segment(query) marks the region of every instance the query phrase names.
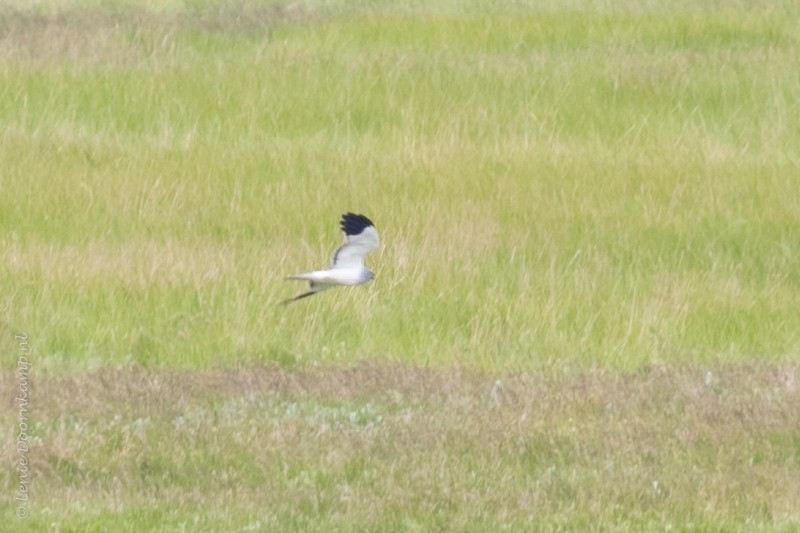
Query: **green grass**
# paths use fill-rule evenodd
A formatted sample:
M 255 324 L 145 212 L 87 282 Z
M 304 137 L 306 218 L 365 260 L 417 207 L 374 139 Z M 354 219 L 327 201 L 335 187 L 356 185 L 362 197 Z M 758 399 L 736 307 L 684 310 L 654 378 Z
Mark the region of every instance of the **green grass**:
M 157 15 L 143 9 L 65 7 L 52 16 L 6 9 L 6 31 L 0 64 L 3 178 L 3 319 L 10 331 L 30 330 L 42 366 L 77 369 L 123 363 L 193 368 L 273 359 L 283 353 L 298 361 L 382 359 L 420 363 L 464 362 L 489 368 L 600 367 L 631 368 L 654 362 L 792 357 L 800 346 L 797 155 L 800 151 L 797 13 L 788 2 L 780 8 L 570 9 L 553 2 L 547 9 L 421 9 L 301 7 L 289 12 L 242 3 L 243 18 L 211 4 Z M 371 261 L 379 276 L 373 286 L 322 296 L 287 309 L 274 305 L 297 290 L 282 277 L 324 263 L 339 240 L 335 220 L 345 210 L 363 211 L 375 219 L 385 246 Z
M 794 379 L 800 346 L 800 6 L 795 2 L 485 2 L 216 2 L 63 0 L 35 5 L 16 0 L 0 4 L 0 322 L 3 398 L 15 395 L 16 334 L 27 332 L 32 352 L 38 445 L 32 452 L 37 484 L 29 527 L 81 531 L 122 529 L 273 530 L 583 529 L 596 523 L 623 530 L 796 528 L 798 417 Z M 378 278 L 367 286 L 331 291 L 283 308 L 279 303 L 302 289 L 284 276 L 325 265 L 341 238 L 336 222 L 343 211 L 364 212 L 376 222 L 383 246 L 366 261 Z M 190 384 L 226 372 L 273 372 L 290 382 L 318 370 L 324 377 L 302 392 L 270 382 L 219 389 Z M 387 388 L 397 379 L 427 392 L 408 400 L 336 376 L 365 364 Z M 496 378 L 517 380 L 517 398 L 496 423 L 485 396 Z M 115 393 L 94 381 L 110 374 L 116 383 L 169 381 L 179 390 L 174 408 L 156 385 Z M 719 367 L 732 378 L 713 393 L 680 388 Z M 603 399 L 622 383 L 632 410 L 609 422 Z M 61 387 L 85 388 L 64 396 L 93 403 L 75 412 L 49 403 Z M 522 414 L 534 421 L 540 392 L 551 417 L 513 430 Z M 604 382 L 587 401 L 580 391 L 587 374 Z M 171 424 L 197 416 L 195 432 L 182 436 Z M 242 424 L 255 426 L 256 437 L 234 436 Z M 8 457 L 14 457 L 12 432 L 4 433 Z M 15 470 L 1 481 L 11 495 Z M 419 415 L 407 428 L 403 412 Z M 324 437 L 315 423 L 335 428 Z
M 483 374 L 452 369 L 432 371 L 379 363 L 344 369 L 328 368 L 305 371 L 258 367 L 245 370 L 153 374 L 126 369 L 40 380 L 36 400 L 38 446 L 31 454 L 34 477 L 30 518 L 20 522 L 7 505 L 1 512 L 6 522 L 39 530 L 78 531 L 279 531 L 284 530 L 461 531 L 614 529 L 623 531 L 704 530 L 745 531 L 760 530 L 791 531 L 800 521 L 795 499 L 800 486 L 800 395 L 798 366 L 779 372 L 768 366 L 725 367 L 706 373 L 691 369 L 658 368 L 630 374 L 602 371 L 567 376 L 541 375 L 503 376 L 499 385 Z

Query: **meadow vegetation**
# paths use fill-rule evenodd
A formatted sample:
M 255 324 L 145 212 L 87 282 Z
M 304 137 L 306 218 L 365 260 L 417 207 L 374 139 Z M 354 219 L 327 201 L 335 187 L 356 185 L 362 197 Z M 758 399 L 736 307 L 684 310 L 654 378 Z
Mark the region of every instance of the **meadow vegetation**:
M 119 368 L 37 381 L 35 444 L 31 516 L 22 522 L 6 510 L 6 522 L 33 531 L 398 531 L 651 530 L 790 531 L 797 525 L 800 458 L 800 366 L 778 371 L 767 366 L 728 366 L 709 372 L 664 367 L 630 373 L 601 370 L 565 375 L 519 373 L 496 380 L 468 369 L 423 369 L 394 364 L 370 363 L 348 368 L 329 366 L 305 370 L 278 367 L 157 373 Z M 13 377 L 4 376 L 3 389 L 13 387 Z
M 795 2 L 576 2 L 386 1 L 224 2 L 62 0 L 46 4 L 10 0 L 0 4 L 0 304 L 3 397 L 13 406 L 16 334 L 28 333 L 34 358 L 39 446 L 32 454 L 38 494 L 29 526 L 103 531 L 126 525 L 196 530 L 356 528 L 398 530 L 585 527 L 596 522 L 623 529 L 797 527 L 800 517 L 789 503 L 800 478 L 800 423 L 795 382 L 800 348 L 800 6 Z M 284 308 L 277 304 L 300 290 L 283 276 L 325 265 L 339 240 L 337 218 L 345 211 L 363 212 L 374 220 L 384 243 L 367 261 L 378 278 L 367 286 L 328 292 Z M 3 410 L 4 449 L 13 457 L 15 410 Z M 14 469 L 0 477 L 8 495 L 14 490 Z M 58 404 L 60 390 L 74 407 Z

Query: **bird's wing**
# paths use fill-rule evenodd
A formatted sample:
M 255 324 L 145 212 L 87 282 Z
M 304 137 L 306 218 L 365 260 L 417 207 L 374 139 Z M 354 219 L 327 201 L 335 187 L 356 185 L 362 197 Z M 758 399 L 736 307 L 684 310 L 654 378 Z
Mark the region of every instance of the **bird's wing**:
M 362 265 L 365 256 L 380 245 L 378 234 L 371 220 L 365 216 L 348 213 L 342 216 L 341 227 L 346 237 L 346 243 L 337 250 L 333 258 L 332 268 L 344 268 Z
M 300 294 L 292 298 L 285 300 L 282 302 L 284 305 L 313 295 L 319 292 L 332 288 L 334 285 L 312 281 L 310 283 L 310 290 L 306 292 Z M 292 279 L 303 279 L 294 277 Z

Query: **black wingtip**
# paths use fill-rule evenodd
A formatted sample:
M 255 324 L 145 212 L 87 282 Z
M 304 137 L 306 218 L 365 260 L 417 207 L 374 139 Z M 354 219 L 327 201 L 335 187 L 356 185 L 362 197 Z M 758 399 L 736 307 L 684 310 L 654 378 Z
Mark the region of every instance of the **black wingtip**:
M 341 216 L 341 228 L 344 233 L 349 236 L 352 235 L 358 235 L 368 227 L 374 226 L 373 222 L 368 218 L 361 214 L 356 214 L 349 212 Z

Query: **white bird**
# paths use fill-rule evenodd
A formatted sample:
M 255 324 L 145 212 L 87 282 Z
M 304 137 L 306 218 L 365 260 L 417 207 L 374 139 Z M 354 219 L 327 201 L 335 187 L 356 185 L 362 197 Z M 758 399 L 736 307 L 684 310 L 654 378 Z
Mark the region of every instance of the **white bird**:
M 339 285 L 359 285 L 374 279 L 374 273 L 363 265 L 363 260 L 366 255 L 379 246 L 379 239 L 378 234 L 371 220 L 364 215 L 349 213 L 342 215 L 341 228 L 345 235 L 346 242 L 334 253 L 331 268 L 303 273 L 288 277 L 287 279 L 308 281 L 310 290 L 283 302 L 284 304 L 304 298 Z

